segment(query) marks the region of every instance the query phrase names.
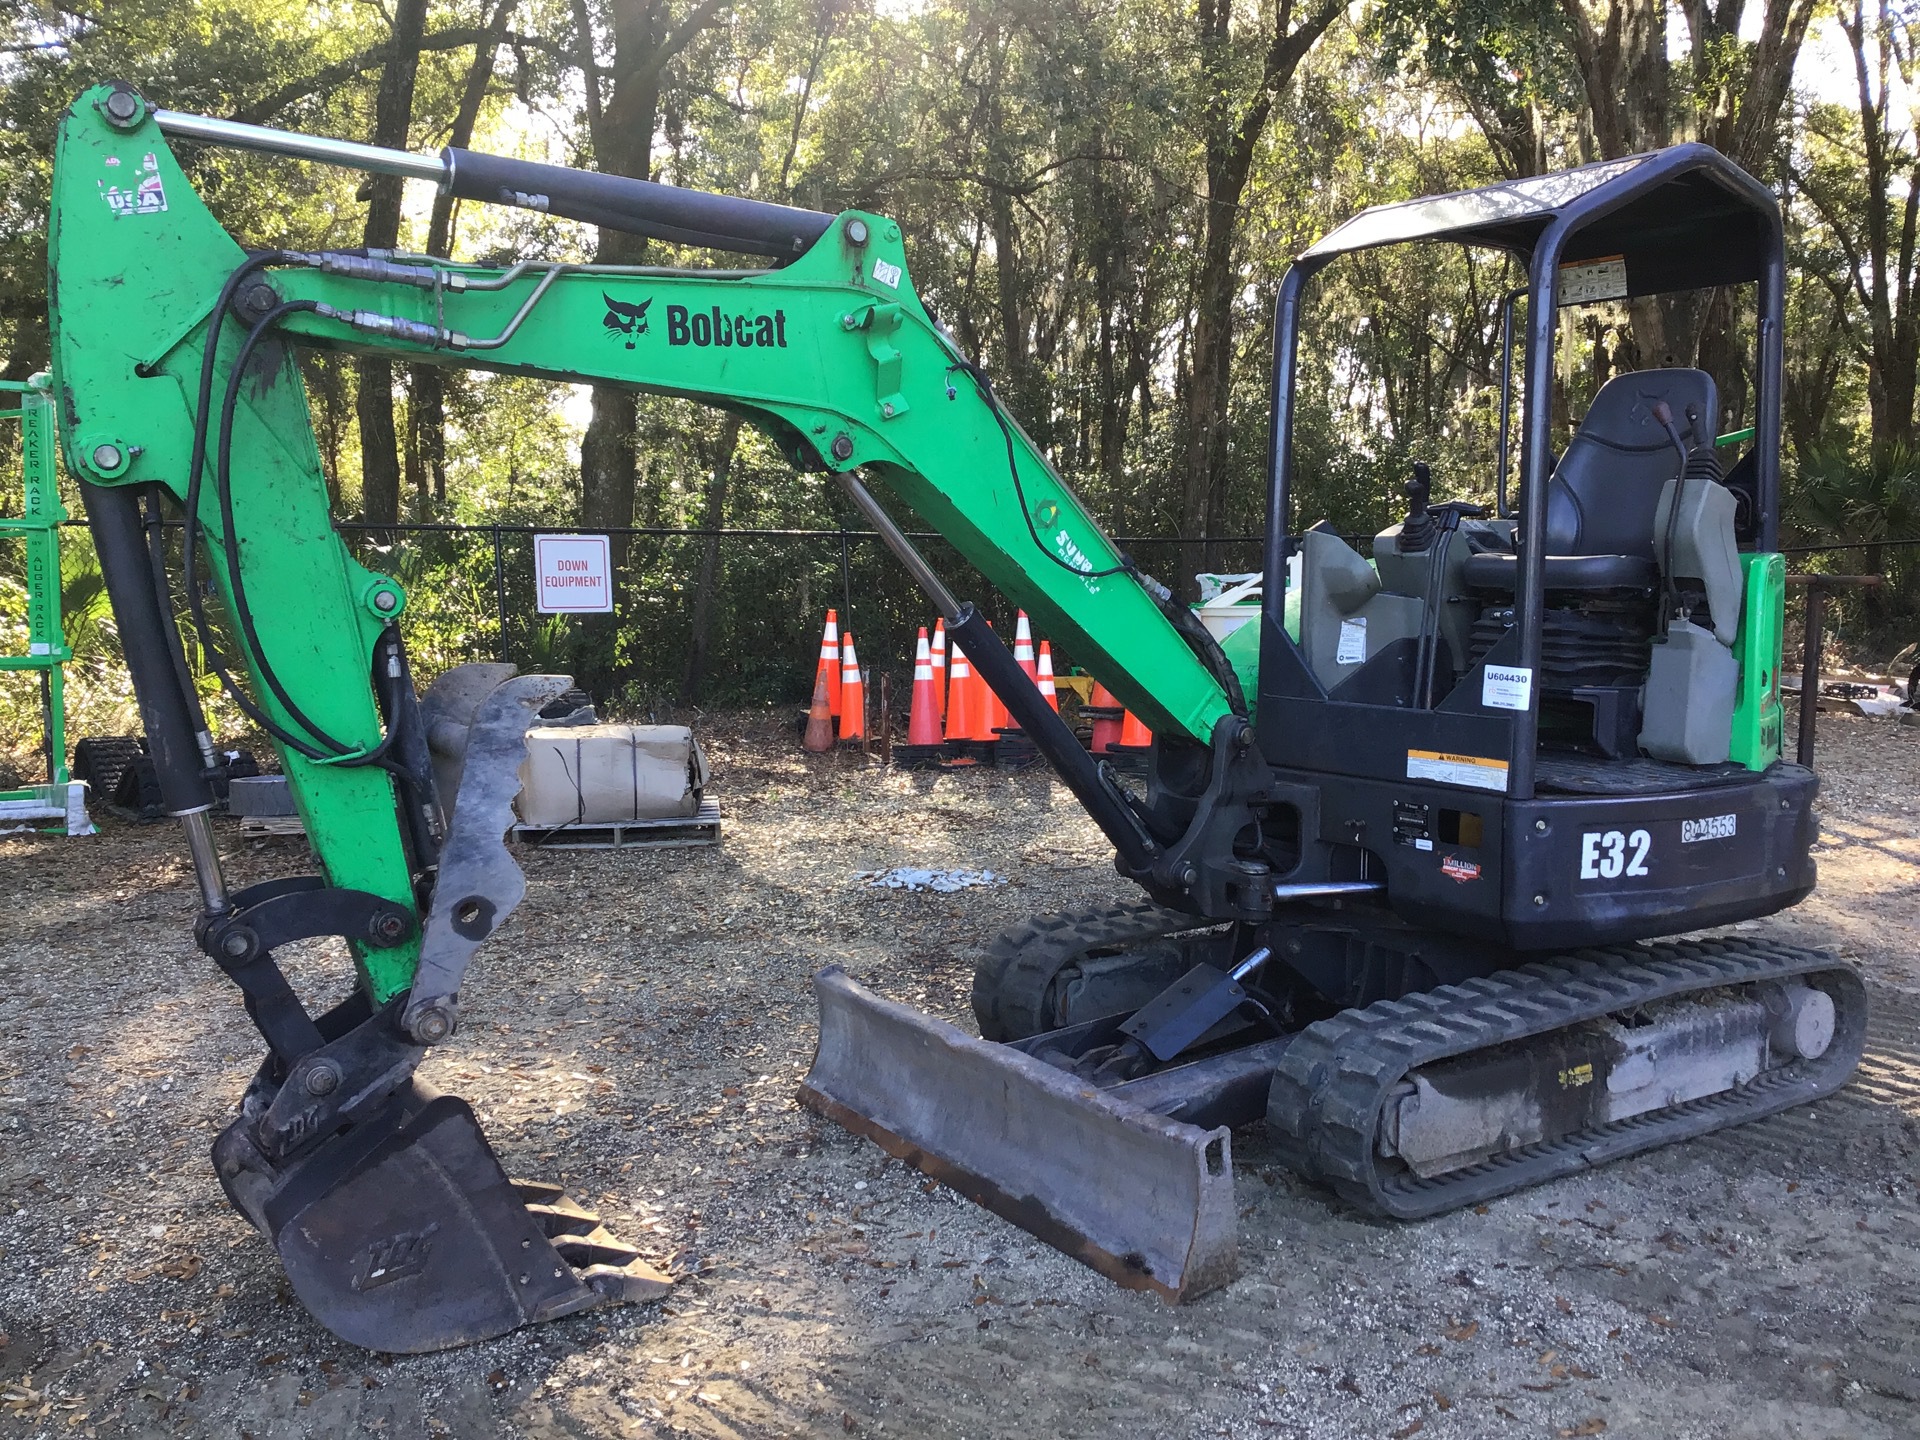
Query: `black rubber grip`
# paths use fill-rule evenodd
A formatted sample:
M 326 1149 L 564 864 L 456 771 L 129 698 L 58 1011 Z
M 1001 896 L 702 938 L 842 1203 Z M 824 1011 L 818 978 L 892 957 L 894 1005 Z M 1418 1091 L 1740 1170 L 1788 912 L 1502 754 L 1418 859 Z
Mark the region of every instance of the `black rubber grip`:
M 449 148 L 441 152 L 448 166 L 447 189 L 459 198 L 525 208 L 670 242 L 791 260 L 809 248 L 831 226 L 833 215 L 764 202 L 719 195 L 648 181 Z

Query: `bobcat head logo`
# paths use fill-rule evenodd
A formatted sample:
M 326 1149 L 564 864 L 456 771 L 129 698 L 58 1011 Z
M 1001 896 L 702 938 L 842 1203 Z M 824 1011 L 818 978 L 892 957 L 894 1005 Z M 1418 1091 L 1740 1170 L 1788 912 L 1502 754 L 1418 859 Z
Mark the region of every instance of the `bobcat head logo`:
M 619 301 L 603 292 L 603 300 L 608 310 L 603 319 L 603 325 L 610 335 L 624 337 L 626 350 L 635 349 L 635 337 L 648 332 L 647 311 L 651 304 L 651 297 L 635 305 Z

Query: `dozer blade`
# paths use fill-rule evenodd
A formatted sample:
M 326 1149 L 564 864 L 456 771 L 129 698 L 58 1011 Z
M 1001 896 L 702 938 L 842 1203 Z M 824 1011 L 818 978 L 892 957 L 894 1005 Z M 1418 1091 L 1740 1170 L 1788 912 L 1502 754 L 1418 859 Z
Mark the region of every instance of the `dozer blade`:
M 606 1233 L 595 1217 L 553 1187 L 508 1179 L 465 1102 L 415 1084 L 404 1089 L 383 1113 L 342 1133 L 279 1174 L 270 1194 L 250 1193 L 243 1208 L 271 1234 L 297 1297 L 326 1328 L 350 1343 L 385 1353 L 418 1353 L 454 1347 L 606 1303 L 649 1300 L 668 1293 L 670 1281 Z M 215 1153 L 230 1162 L 246 1148 L 237 1121 Z
M 1018 1050 L 969 1036 L 946 1022 L 878 997 L 832 966 L 814 977 L 820 1022 L 817 1055 L 799 1094 L 802 1103 L 1126 1287 L 1153 1290 L 1171 1302 L 1191 1298 L 1230 1282 L 1237 1274 L 1236 1220 L 1228 1129 L 1203 1130 L 1112 1097 Z

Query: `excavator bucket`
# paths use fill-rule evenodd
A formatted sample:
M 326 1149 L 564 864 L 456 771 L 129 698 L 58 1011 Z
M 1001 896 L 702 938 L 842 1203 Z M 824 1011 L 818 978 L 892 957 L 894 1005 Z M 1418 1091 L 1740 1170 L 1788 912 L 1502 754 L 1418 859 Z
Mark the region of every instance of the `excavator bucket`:
M 1017 1050 L 973 1037 L 943 1021 L 879 997 L 831 966 L 814 977 L 820 1025 L 817 1055 L 799 1094 L 802 1103 L 1126 1287 L 1154 1291 L 1170 1302 L 1184 1301 L 1225 1284 L 1237 1275 L 1236 1216 L 1228 1129 L 1200 1129 L 1117 1098 Z
M 216 1169 L 233 1205 L 272 1238 L 298 1299 L 334 1335 L 378 1352 L 415 1353 L 451 1348 L 606 1303 L 644 1301 L 665 1295 L 672 1283 L 555 1186 L 508 1178 L 467 1103 L 435 1092 L 411 1074 L 435 1041 L 452 1037 L 466 959 L 518 904 L 526 883 L 504 843 L 529 722 L 571 682 L 562 676 L 513 675 L 511 667 L 476 665 L 449 671 L 422 700 L 443 795 L 456 795 L 412 989 L 375 1010 L 362 993 L 312 1024 L 323 1043 L 283 1066 L 269 1061 L 213 1149 Z
M 271 1235 L 297 1297 L 328 1330 L 351 1343 L 387 1353 L 419 1353 L 458 1346 L 606 1303 L 645 1301 L 666 1294 L 671 1282 L 607 1233 L 594 1215 L 570 1201 L 555 1187 L 508 1179 L 466 1103 L 415 1084 L 380 1115 L 335 1137 L 280 1176 L 257 1219 Z M 216 1153 L 222 1162 L 234 1159 L 244 1141 L 229 1130 Z

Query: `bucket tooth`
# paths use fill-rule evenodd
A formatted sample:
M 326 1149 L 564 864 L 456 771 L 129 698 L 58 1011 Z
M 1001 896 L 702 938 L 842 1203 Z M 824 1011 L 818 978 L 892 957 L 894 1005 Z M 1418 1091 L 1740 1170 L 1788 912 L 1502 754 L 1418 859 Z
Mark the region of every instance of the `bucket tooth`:
M 1189 1299 L 1230 1282 L 1238 1274 L 1229 1130 L 1194 1127 L 1131 1104 L 1012 1048 L 976 1038 L 934 1017 L 880 998 L 832 966 L 814 977 L 820 1017 L 820 1046 L 798 1098 L 809 1107 L 1126 1287 L 1151 1290 L 1172 1303 Z

